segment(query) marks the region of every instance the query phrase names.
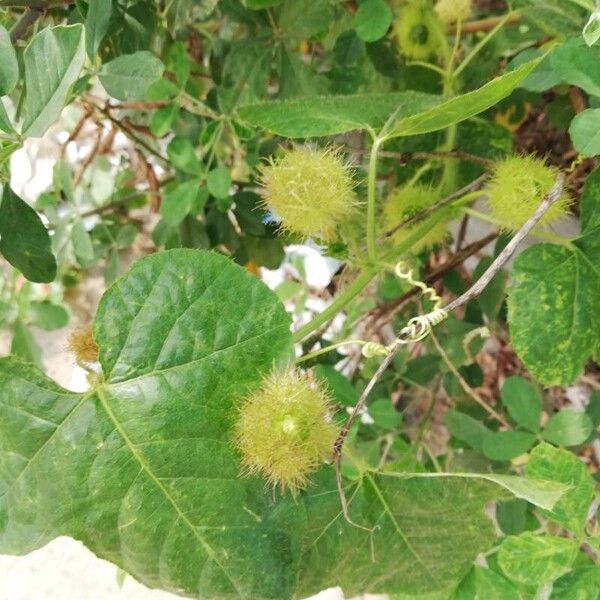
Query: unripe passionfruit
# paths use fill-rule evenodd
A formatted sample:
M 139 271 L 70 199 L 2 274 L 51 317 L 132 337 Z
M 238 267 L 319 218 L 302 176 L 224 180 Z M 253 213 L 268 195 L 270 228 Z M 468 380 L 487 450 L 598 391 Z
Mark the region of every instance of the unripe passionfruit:
M 287 231 L 294 232 L 306 237 L 314 237 L 329 242 L 335 240 L 337 227 L 352 216 L 356 205 L 353 180 L 350 167 L 344 163 L 339 152 L 334 149 L 316 149 L 305 146 L 285 151 L 282 157 L 271 161 L 260 169 L 261 194 L 265 208 L 271 211 L 281 220 L 280 227 Z
M 383 223 L 385 231 L 389 231 L 406 219 L 433 205 L 439 198 L 435 190 L 429 187 L 416 184 L 395 188 L 386 200 L 383 209 Z M 444 241 L 448 234 L 447 227 L 447 219 L 432 224 L 428 232 L 410 250 L 410 254 L 417 254 L 421 251 Z M 422 227 L 427 220 L 411 226 L 402 227 L 391 236 L 393 241 L 396 245 L 404 241 L 418 227 Z
M 440 21 L 446 24 L 450 24 L 468 19 L 472 12 L 472 0 L 438 0 L 435 6 L 435 11 Z
M 533 214 L 545 196 L 552 189 L 558 174 L 558 169 L 548 165 L 541 159 L 531 155 L 515 155 L 498 162 L 495 166 L 494 174 L 488 185 L 487 192 L 490 209 L 493 217 L 501 223 L 506 230 L 517 231 Z M 548 210 L 541 219 L 540 224 L 547 225 L 555 222 L 568 213 L 571 199 L 567 192 L 563 192 L 559 198 Z
M 68 341 L 69 348 L 76 358 L 77 362 L 90 363 L 98 361 L 99 353 L 99 349 L 93 337 L 91 324 L 72 331 L 69 336 Z
M 396 38 L 401 51 L 407 58 L 415 60 L 426 60 L 439 49 L 439 42 L 438 33 L 439 25 L 430 3 L 426 0 L 410 0 L 401 6 L 399 15 L 395 23 Z
M 310 474 L 317 470 L 322 463 L 331 458 L 333 446 L 340 429 L 331 420 L 331 398 L 321 385 L 306 374 L 294 370 L 286 372 L 273 372 L 263 382 L 260 388 L 248 396 L 241 405 L 234 432 L 235 445 L 240 453 L 244 472 L 249 475 L 260 475 L 276 488 L 283 492 L 287 489 L 295 495 L 308 484 Z

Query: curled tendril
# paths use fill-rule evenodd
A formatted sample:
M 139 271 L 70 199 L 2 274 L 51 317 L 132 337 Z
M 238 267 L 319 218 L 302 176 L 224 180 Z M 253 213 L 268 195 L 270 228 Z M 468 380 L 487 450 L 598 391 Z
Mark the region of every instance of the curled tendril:
M 434 305 L 434 309 L 430 312 L 410 319 L 405 327 L 401 330 L 397 340 L 388 346 L 372 342 L 363 343 L 362 354 L 367 358 L 388 355 L 397 344 L 406 344 L 418 342 L 426 338 L 433 328 L 447 319 L 448 313 L 442 306 L 442 298 L 437 294 L 436 290 L 414 277 L 414 270 L 400 261 L 394 269 L 397 276 L 411 285 L 420 289 L 424 295 L 428 297 Z
M 395 272 L 398 277 L 408 282 L 411 286 L 419 288 L 422 291 L 423 295 L 427 295 L 434 305 L 434 310 L 440 310 L 442 303 L 442 299 L 437 293 L 434 288 L 428 286 L 423 282 L 414 278 L 414 270 L 401 261 L 395 267 Z
M 366 358 L 382 357 L 386 356 L 390 351 L 391 347 L 380 344 L 376 342 L 366 342 L 363 346 L 361 351 L 363 356 Z

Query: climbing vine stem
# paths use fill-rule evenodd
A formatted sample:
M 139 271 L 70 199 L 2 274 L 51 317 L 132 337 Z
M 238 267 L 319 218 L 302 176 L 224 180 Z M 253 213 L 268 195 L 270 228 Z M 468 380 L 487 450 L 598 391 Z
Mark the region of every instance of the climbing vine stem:
M 534 213 L 515 235 L 485 272 L 469 290 L 442 308 L 438 308 L 428 315 L 410 320 L 407 326 L 402 329 L 396 339 L 388 348 L 388 353 L 375 373 L 365 388 L 341 430 L 334 444 L 333 455 L 337 484 L 342 510 L 346 519 L 351 522 L 348 512 L 347 502 L 344 491 L 341 470 L 341 459 L 344 443 L 352 426 L 358 415 L 362 413 L 371 392 L 403 346 L 422 339 L 430 332 L 432 326 L 436 324 L 432 318 L 429 332 L 410 325 L 421 318 L 421 323 L 427 323 L 427 318 L 435 314 L 441 319 L 442 314 L 447 315 L 480 295 L 492 279 L 504 266 L 514 254 L 517 248 L 551 206 L 559 199 L 562 193 L 565 181 L 565 175 L 560 172 L 552 188 L 544 198 Z

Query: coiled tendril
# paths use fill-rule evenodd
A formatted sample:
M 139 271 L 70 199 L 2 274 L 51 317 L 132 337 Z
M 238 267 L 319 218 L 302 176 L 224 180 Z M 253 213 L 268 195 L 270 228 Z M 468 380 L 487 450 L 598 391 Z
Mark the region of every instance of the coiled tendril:
M 362 349 L 362 354 L 367 358 L 385 356 L 391 352 L 397 344 L 406 344 L 418 342 L 426 338 L 433 328 L 447 319 L 448 313 L 442 306 L 442 299 L 432 287 L 414 277 L 414 270 L 402 262 L 398 262 L 394 269 L 397 276 L 411 285 L 421 290 L 423 295 L 428 297 L 435 307 L 429 313 L 411 318 L 406 325 L 400 332 L 397 339 L 391 344 L 387 346 L 373 342 L 366 342 Z

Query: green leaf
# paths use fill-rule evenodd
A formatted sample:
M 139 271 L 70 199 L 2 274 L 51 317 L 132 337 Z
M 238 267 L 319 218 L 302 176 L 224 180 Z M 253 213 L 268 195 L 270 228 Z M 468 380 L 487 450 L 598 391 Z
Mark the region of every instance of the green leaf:
M 71 234 L 71 239 L 75 256 L 80 265 L 84 267 L 89 266 L 95 260 L 95 254 L 90 235 L 81 221 L 77 221 L 73 226 Z
M 34 301 L 29 304 L 27 315 L 34 325 L 42 329 L 50 331 L 59 329 L 65 327 L 69 321 L 69 313 L 65 307 L 54 303 L 48 300 L 42 301 Z
M 589 417 L 593 424 L 594 428 L 600 426 L 600 390 L 597 390 L 592 393 L 590 397 L 589 402 L 586 408 L 586 413 Z
M 499 526 L 503 533 L 510 535 L 517 535 L 525 530 L 527 522 L 527 504 L 524 500 L 515 498 L 511 500 L 497 504 L 495 515 Z
M 359 38 L 354 30 L 349 30 L 340 34 L 336 40 L 333 50 L 333 55 L 337 63 L 341 66 L 348 67 L 356 63 L 365 56 L 366 51 L 364 42 Z
M 261 127 L 279 135 L 290 138 L 316 137 L 344 133 L 352 130 L 369 128 L 380 130 L 393 115 L 395 122 L 387 138 L 420 134 L 440 130 L 476 115 L 488 109 L 510 94 L 515 87 L 540 63 L 542 56 L 494 80 L 477 90 L 444 102 L 439 97 L 412 91 L 387 94 L 312 97 L 307 99 L 300 99 L 249 105 L 238 109 L 239 116 L 253 125 Z
M 247 105 L 238 109 L 238 115 L 253 126 L 260 127 L 278 135 L 290 138 L 318 137 L 343 133 L 353 130 L 371 128 L 376 130 L 382 128 L 392 113 L 409 116 L 439 103 L 439 97 L 418 92 L 404 92 L 384 94 L 332 96 L 314 96 L 307 98 Z
M 198 180 L 191 180 L 175 186 L 175 187 L 167 190 L 163 196 L 160 211 L 161 216 L 169 225 L 174 226 L 178 224 L 183 220 L 185 216 L 191 212 L 200 189 Z
M 150 130 L 153 135 L 159 138 L 166 136 L 173 129 L 173 123 L 179 114 L 180 108 L 177 103 L 172 103 L 167 106 L 159 108 L 155 111 L 150 124 Z
M 164 65 L 153 53 L 144 50 L 127 55 L 120 56 L 105 64 L 103 66 L 98 76 L 107 93 L 114 98 L 121 101 L 128 101 L 143 100 L 152 84 L 161 78 L 164 71 Z
M 484 455 L 492 460 L 505 461 L 511 460 L 526 453 L 533 444 L 535 440 L 535 435 L 531 433 L 518 431 L 502 431 L 490 433 L 484 440 L 482 448 Z
M 228 198 L 232 182 L 229 170 L 225 167 L 219 167 L 210 171 L 207 176 L 207 186 L 210 193 L 216 198 L 223 199 Z
M 550 53 L 538 48 L 528 48 L 517 55 L 510 64 L 509 68 L 516 67 L 536 57 L 544 55 L 544 57 L 540 64 L 536 67 L 530 75 L 523 80 L 519 87 L 534 92 L 544 92 L 562 83 L 562 80 L 555 70 L 552 65 L 552 50 Z
M 14 130 L 14 128 L 9 117 L 7 113 L 3 102 L 0 97 L 0 131 L 3 131 L 7 133 L 12 133 Z
M 501 544 L 498 554 L 498 562 L 505 575 L 510 579 L 517 582 L 533 586 L 548 583 L 558 578 L 569 570 L 579 551 L 579 541 L 572 539 L 567 539 L 548 535 L 542 536 L 527 532 L 517 536 L 510 536 Z
M 551 482 L 540 482 L 516 477 L 485 474 L 382 473 L 378 475 L 368 474 L 347 491 L 351 518 L 364 526 L 377 529 L 371 535 L 347 523 L 340 513 L 334 475 L 324 471 L 316 478 L 314 491 L 308 493 L 305 501 L 309 526 L 305 542 L 306 551 L 301 561 L 301 580 L 297 597 L 304 597 L 334 584 L 342 587 L 348 596 L 368 591 L 375 593 L 401 592 L 409 597 L 446 590 L 446 596 L 457 585 L 477 553 L 477 547 L 482 551 L 494 540 L 488 519 L 484 515 L 486 503 L 493 499 L 507 498 L 505 489 L 531 500 L 552 506 L 566 488 Z
M 93 61 L 108 30 L 112 11 L 112 0 L 93 0 L 89 5 L 85 21 L 86 37 L 86 48 L 88 57 Z
M 469 572 L 469 575 L 462 581 L 460 586 L 451 597 L 452 600 L 521 600 L 521 597 L 516 588 L 506 579 L 499 574 L 489 569 L 476 566 Z
M 299 588 L 296 597 L 303 598 L 338 584 L 349 598 L 368 590 L 372 593 L 402 592 L 413 599 L 422 594 L 451 590 L 460 581 L 478 553 L 492 544 L 495 538 L 489 518 L 484 515 L 484 505 L 500 493 L 492 484 L 449 478 L 403 478 L 369 475 L 348 492 L 349 507 L 352 518 L 366 527 L 376 527 L 373 535 L 348 524 L 340 513 L 334 478 L 330 473 L 324 473 L 314 491 L 306 497 L 307 520 L 310 525 L 305 542 L 305 551 L 300 563 L 301 571 Z
M 600 590 L 600 567 L 597 565 L 577 569 L 561 577 L 554 582 L 550 600 L 598 600 L 598 590 Z
M 364 0 L 360 5 L 354 17 L 354 26 L 359 38 L 366 42 L 375 42 L 385 35 L 391 24 L 393 16 L 391 8 L 386 0 Z
M 535 378 L 546 385 L 569 384 L 578 376 L 597 344 L 596 336 L 589 333 L 595 331 L 593 319 L 595 314 L 600 279 L 591 260 L 581 250 L 573 251 L 567 247 L 548 244 L 538 244 L 525 251 L 515 260 L 508 298 L 508 313 L 513 347 Z
M 446 101 L 423 112 L 410 116 L 402 116 L 396 119 L 395 124 L 386 138 L 423 134 L 440 130 L 465 120 L 489 109 L 506 97 L 534 70 L 544 58 L 540 57 L 522 65 L 516 69 L 494 79 L 478 89 Z
M 484 439 L 492 433 L 482 422 L 464 413 L 450 409 L 444 415 L 444 423 L 452 435 L 459 440 L 466 443 L 475 450 L 482 452 Z
M 355 406 L 359 399 L 359 395 L 355 388 L 345 376 L 334 368 L 328 365 L 319 364 L 314 367 L 315 376 L 324 382 L 331 392 L 335 401 L 343 406 Z
M 5 185 L 3 191 L 0 207 L 0 251 L 8 262 L 23 273 L 26 278 L 35 282 L 52 282 L 56 276 L 57 267 L 55 258 L 51 251 L 50 237 L 39 216 L 31 207 L 12 191 L 9 185 Z
M 32 367 L 12 358 L 0 360 L 0 553 L 24 553 L 41 546 L 59 535 L 70 535 L 85 543 L 96 555 L 113 561 L 147 585 L 198 597 L 226 599 L 253 598 L 290 599 L 296 584 L 301 535 L 305 524 L 303 512 L 290 497 L 274 501 L 261 479 L 240 477 L 240 463 L 231 443 L 231 429 L 240 397 L 260 383 L 260 375 L 292 359 L 290 320 L 276 296 L 265 285 L 223 256 L 194 250 L 173 250 L 143 258 L 102 296 L 94 324 L 94 336 L 99 345 L 104 380 L 83 396 L 64 391 Z
M 546 441 L 559 446 L 576 446 L 585 442 L 593 431 L 593 425 L 587 414 L 573 410 L 564 409 L 553 415 L 545 426 L 542 436 Z
M 252 10 L 260 10 L 278 5 L 283 1 L 281 0 L 245 0 L 245 3 L 248 8 Z
M 4 96 L 10 94 L 17 84 L 19 77 L 19 67 L 16 53 L 12 44 L 9 33 L 4 27 L 0 25 L 0 96 Z
M 528 478 L 548 480 L 562 483 L 571 487 L 555 505 L 551 511 L 544 511 L 544 515 L 577 535 L 582 535 L 588 511 L 594 495 L 594 482 L 589 474 L 585 465 L 573 454 L 565 450 L 555 448 L 548 444 L 542 443 L 532 451 L 524 472 Z
M 221 110 L 228 114 L 232 112 L 236 106 L 253 102 L 265 96 L 271 71 L 272 57 L 272 46 L 262 38 L 251 37 L 234 43 L 225 60 L 218 89 L 218 100 Z
M 334 15 L 332 4 L 327 0 L 284 0 L 281 8 L 279 20 L 279 27 L 286 36 L 288 40 L 302 40 L 310 38 L 315 35 L 326 31 Z
M 11 354 L 20 358 L 30 363 L 43 367 L 42 350 L 32 334 L 28 326 L 21 319 L 17 319 L 13 328 L 13 337 L 10 350 Z
M 77 80 L 85 58 L 84 29 L 81 24 L 67 26 L 60 26 L 44 29 L 34 36 L 24 52 L 23 59 L 25 72 L 26 94 L 23 108 L 24 118 L 22 134 L 27 137 L 40 137 L 58 119 L 67 99 L 71 87 Z
M 510 416 L 519 425 L 535 433 L 539 432 L 542 407 L 542 400 L 536 387 L 520 376 L 513 376 L 506 379 L 501 390 L 501 398 L 502 402 L 507 409 Z
M 579 87 L 591 95 L 600 96 L 600 74 L 597 67 L 600 61 L 600 46 L 588 47 L 583 38 L 571 38 L 553 50 L 551 57 L 552 67 L 565 83 Z
M 569 132 L 574 146 L 577 151 L 585 156 L 595 156 L 600 154 L 600 110 L 599 108 L 585 110 L 578 114 L 573 120 L 569 129 Z
M 384 428 L 391 429 L 398 427 L 402 422 L 402 414 L 396 410 L 389 398 L 380 398 L 369 404 L 368 413 L 371 417 L 376 425 Z
M 581 227 L 584 232 L 591 231 L 596 228 L 600 228 L 600 167 L 598 167 L 587 176 L 580 201 L 581 205 Z
M 585 41 L 588 46 L 594 45 L 600 38 L 600 11 L 596 10 L 591 15 L 586 25 L 583 30 L 582 34 Z

